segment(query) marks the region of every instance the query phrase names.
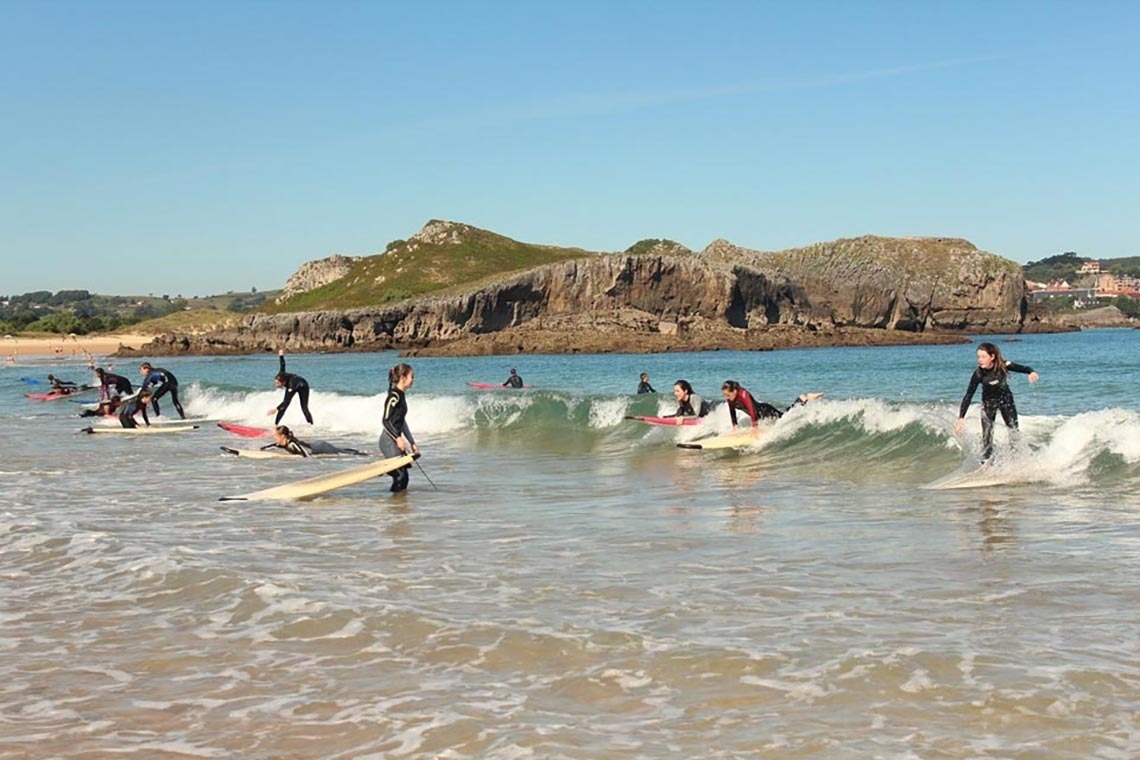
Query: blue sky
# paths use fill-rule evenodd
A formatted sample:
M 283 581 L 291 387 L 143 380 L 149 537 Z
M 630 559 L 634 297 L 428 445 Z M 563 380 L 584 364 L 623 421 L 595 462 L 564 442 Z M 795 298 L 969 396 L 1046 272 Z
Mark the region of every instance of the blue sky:
M 0 244 L 3 248 L 0 293 L 85 288 L 99 293 L 197 295 L 279 287 L 302 262 L 332 254 L 373 254 L 436 217 L 464 222 L 529 242 L 619 251 L 648 236 L 672 238 L 698 251 L 717 237 L 764 251 L 865 234 L 958 236 L 1021 263 L 1069 250 L 1093 257 L 1140 255 L 1140 95 L 1140 4 L 1127 2 L 539 2 L 20 2 L 0 0 Z

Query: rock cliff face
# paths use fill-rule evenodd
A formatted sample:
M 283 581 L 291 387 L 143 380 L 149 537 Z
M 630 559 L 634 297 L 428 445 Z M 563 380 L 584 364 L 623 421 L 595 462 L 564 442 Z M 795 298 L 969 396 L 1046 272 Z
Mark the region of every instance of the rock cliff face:
M 675 256 L 656 253 L 594 255 L 539 267 L 451 295 L 419 298 L 371 308 L 248 316 L 238 327 L 203 336 L 163 335 L 143 349 L 148 353 L 241 353 L 284 347 L 292 351 L 408 349 L 421 353 L 436 352 L 482 353 L 527 350 L 635 350 L 682 350 L 725 347 L 777 347 L 763 335 L 792 335 L 782 345 L 824 345 L 866 342 L 913 342 L 911 337 L 932 340 L 931 333 L 954 331 L 1018 331 L 1025 312 L 1024 280 L 1017 264 L 978 250 L 965 241 L 948 239 L 898 239 L 867 237 L 766 254 L 717 241 L 697 255 L 678 245 Z M 872 331 L 883 339 L 842 338 L 861 328 Z M 542 349 L 541 331 L 560 336 L 555 344 Z M 435 237 L 461 234 L 450 227 L 430 231 Z
M 275 299 L 277 303 L 282 303 L 297 294 L 309 291 L 345 276 L 360 257 L 350 257 L 337 254 L 326 258 L 305 263 L 291 276 L 284 286 L 280 295 Z

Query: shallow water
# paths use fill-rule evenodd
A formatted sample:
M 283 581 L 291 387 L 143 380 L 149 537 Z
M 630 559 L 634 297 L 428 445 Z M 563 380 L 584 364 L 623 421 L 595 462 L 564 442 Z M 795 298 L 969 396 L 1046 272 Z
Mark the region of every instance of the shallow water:
M 80 364 L 47 362 L 0 371 L 0 576 L 0 757 L 537 757 L 1127 758 L 1140 754 L 1140 581 L 1140 390 L 1140 332 L 1104 331 L 1003 341 L 1006 357 L 1041 371 L 1038 388 L 1012 376 L 1023 427 L 1016 449 L 999 426 L 998 486 L 938 492 L 924 486 L 973 467 L 979 451 L 976 399 L 962 441 L 951 433 L 973 363 L 973 345 L 646 356 L 543 356 L 416 360 L 409 419 L 425 452 L 406 495 L 387 494 L 386 477 L 306 503 L 216 501 L 357 462 L 236 459 L 217 447 L 257 445 L 211 426 L 217 418 L 261 426 L 282 392 L 271 390 L 276 356 L 159 360 L 181 377 L 188 415 L 211 419 L 192 433 L 136 438 L 77 435 L 76 403 L 26 401 L 20 378 L 62 369 L 83 380 Z M 670 411 L 669 385 L 684 376 L 709 398 L 729 376 L 779 406 L 805 390 L 826 390 L 826 398 L 786 415 L 749 450 L 718 452 L 679 450 L 674 442 L 728 429 L 723 409 L 696 430 L 650 429 L 623 416 Z M 290 356 L 290 366 L 313 383 L 313 431 L 292 408 L 285 419 L 303 436 L 374 449 L 383 381 L 395 355 Z M 464 380 L 502 381 L 512 365 L 536 388 L 525 392 L 473 393 Z M 661 396 L 633 397 L 639 371 L 648 371 Z

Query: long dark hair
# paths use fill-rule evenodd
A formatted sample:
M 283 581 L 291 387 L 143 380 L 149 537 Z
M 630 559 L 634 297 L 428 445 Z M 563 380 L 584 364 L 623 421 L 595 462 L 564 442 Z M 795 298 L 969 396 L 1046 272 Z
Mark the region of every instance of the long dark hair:
M 739 391 L 741 387 L 738 381 L 732 380 L 726 380 L 723 384 L 721 390 L 724 391 Z
M 390 368 L 388 375 L 389 383 L 390 387 L 394 387 L 398 381 L 413 372 L 412 367 L 406 363 L 400 363 Z
M 988 342 L 984 342 L 978 345 L 978 350 L 984 351 L 993 358 L 993 370 L 1003 377 L 1007 375 L 1007 363 L 1003 356 L 999 347 L 992 343 Z
M 673 385 L 681 388 L 683 392 L 687 395 L 691 395 L 693 393 L 693 389 L 689 381 L 682 379 L 678 379 Z

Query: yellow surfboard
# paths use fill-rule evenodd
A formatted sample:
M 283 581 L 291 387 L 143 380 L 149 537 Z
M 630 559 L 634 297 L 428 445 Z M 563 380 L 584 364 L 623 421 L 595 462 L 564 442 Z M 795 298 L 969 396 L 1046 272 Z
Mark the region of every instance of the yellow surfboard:
M 262 490 L 241 495 L 220 497 L 219 501 L 282 500 L 303 500 L 331 491 L 366 481 L 389 473 L 401 467 L 411 465 L 414 459 L 410 454 L 377 461 L 371 463 Z
M 752 428 L 748 428 L 738 431 L 710 438 L 689 442 L 676 443 L 679 448 L 707 450 L 712 449 L 741 448 L 754 445 L 759 439 L 759 435 L 754 435 Z

